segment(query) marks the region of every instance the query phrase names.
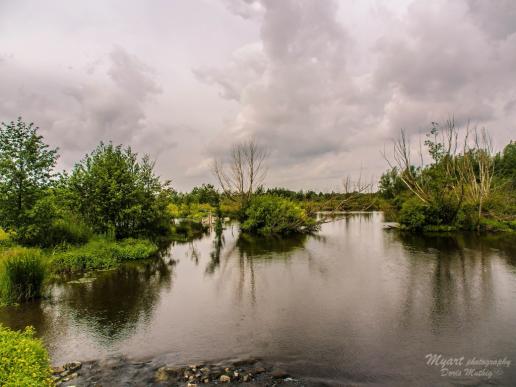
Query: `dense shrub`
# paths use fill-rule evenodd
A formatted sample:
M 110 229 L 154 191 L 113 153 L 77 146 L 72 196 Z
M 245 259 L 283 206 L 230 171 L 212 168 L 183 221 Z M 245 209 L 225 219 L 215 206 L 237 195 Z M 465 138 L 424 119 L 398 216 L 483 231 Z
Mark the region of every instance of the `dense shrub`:
M 82 244 L 87 242 L 92 236 L 92 230 L 83 222 L 81 218 L 73 214 L 68 210 L 60 207 L 56 204 L 56 200 L 53 194 L 50 193 L 36 202 L 32 209 L 26 212 L 24 224 L 18 228 L 15 239 L 21 244 L 30 246 L 51 247 L 62 243 L 75 244 Z
M 309 217 L 304 209 L 290 200 L 276 196 L 268 195 L 262 195 L 253 197 L 249 206 L 245 211 L 245 219 L 241 226 L 242 230 L 254 234 L 267 235 L 309 232 L 314 231 L 317 227 L 317 223 L 313 218 Z
M 0 242 L 4 242 L 8 240 L 9 238 L 9 234 L 2 229 L 0 227 Z
M 208 231 L 208 227 L 204 226 L 201 222 L 192 221 L 187 219 L 188 220 L 183 220 L 173 224 L 172 229 L 172 240 L 182 242 L 192 241 L 193 240 L 198 239 L 205 235 Z
M 401 225 L 410 230 L 421 230 L 426 225 L 427 221 L 426 215 L 428 211 L 428 206 L 415 197 L 404 202 L 399 213 L 399 221 Z
M 0 325 L 0 385 L 12 387 L 23 386 L 49 386 L 53 385 L 51 378 L 51 372 L 48 355 L 41 341 L 34 337 L 34 332 L 33 328 L 27 328 L 23 331 L 17 332 L 6 328 Z
M 186 219 L 191 220 L 196 222 L 200 222 L 204 218 L 208 217 L 210 214 L 215 216 L 217 209 L 211 205 L 207 203 L 197 203 L 190 203 L 176 204 L 172 203 L 168 205 L 167 210 L 171 217 L 175 219 Z
M 45 270 L 42 252 L 36 249 L 14 248 L 3 252 L 0 261 L 0 298 L 3 303 L 15 303 L 31 300 L 41 296 L 43 283 L 45 276 Z
M 117 238 L 138 237 L 142 235 L 150 236 L 167 233 L 170 228 L 170 216 L 167 210 L 170 193 L 167 181 L 162 183 L 153 171 L 154 165 L 146 155 L 139 162 L 138 155 L 128 148 L 101 143 L 94 151 L 77 164 L 67 182 L 70 195 L 70 204 L 78 211 L 97 233 L 104 234 L 112 231 Z
M 72 272 L 111 268 L 116 266 L 122 261 L 142 259 L 148 258 L 157 253 L 158 247 L 153 243 L 147 240 L 139 239 L 128 239 L 116 242 L 103 239 L 95 239 L 85 245 L 78 247 L 74 247 L 61 251 L 55 252 L 51 259 L 51 267 L 54 272 Z

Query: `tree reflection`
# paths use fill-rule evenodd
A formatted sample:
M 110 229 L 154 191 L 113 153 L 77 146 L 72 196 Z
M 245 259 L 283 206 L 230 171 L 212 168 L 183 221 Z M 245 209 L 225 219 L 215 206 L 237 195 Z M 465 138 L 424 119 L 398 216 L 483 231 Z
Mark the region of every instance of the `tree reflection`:
M 265 259 L 273 257 L 287 259 L 290 257 L 292 252 L 303 247 L 307 239 L 307 234 L 294 234 L 287 237 L 261 237 L 241 234 L 238 239 L 236 245 L 238 249 L 240 257 L 254 259 L 258 258 Z
M 223 231 L 222 226 L 217 225 L 215 233 L 215 237 L 213 241 L 213 249 L 210 253 L 210 260 L 206 268 L 206 274 L 213 274 L 217 268 L 220 264 L 221 252 L 225 244 L 225 239 Z
M 443 327 L 455 322 L 462 324 L 459 328 L 465 328 L 467 324 L 475 322 L 479 316 L 486 313 L 494 307 L 495 294 L 496 290 L 491 258 L 493 252 L 485 240 L 477 235 L 468 233 L 448 235 L 420 235 L 400 233 L 399 238 L 408 254 L 408 283 L 406 287 L 406 297 L 403 316 L 406 325 L 415 312 L 414 308 L 420 309 L 422 305 L 430 309 L 429 314 L 433 330 L 437 332 Z M 427 291 L 431 291 L 431 297 L 428 297 Z M 431 277 L 427 276 L 430 271 Z
M 148 323 L 159 298 L 160 290 L 171 286 L 172 276 L 171 268 L 161 258 L 143 263 L 134 263 L 126 264 L 114 271 L 100 273 L 93 283 L 79 284 L 66 284 L 64 303 L 69 310 L 72 317 L 78 323 L 86 325 L 101 341 L 109 344 L 127 337 L 142 323 Z

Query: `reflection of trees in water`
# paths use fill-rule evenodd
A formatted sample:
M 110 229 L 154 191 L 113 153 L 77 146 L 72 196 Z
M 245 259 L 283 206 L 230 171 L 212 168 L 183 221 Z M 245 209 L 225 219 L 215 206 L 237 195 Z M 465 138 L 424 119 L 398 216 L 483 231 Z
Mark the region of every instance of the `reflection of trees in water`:
M 249 296 L 252 304 L 254 304 L 256 300 L 255 266 L 257 262 L 276 262 L 279 260 L 287 261 L 295 251 L 302 249 L 308 237 L 307 235 L 291 235 L 287 237 L 260 237 L 244 234 L 240 234 L 234 242 L 228 249 L 224 249 L 226 242 L 224 233 L 217 233 L 214 238 L 212 251 L 210 255 L 210 261 L 206 268 L 206 273 L 212 275 L 219 269 L 221 269 L 221 279 L 226 280 L 225 270 L 227 269 L 228 261 L 236 259 L 237 264 L 238 276 L 235 289 L 237 300 L 241 301 L 243 299 L 246 286 L 248 284 L 250 292 Z
M 458 234 L 442 236 L 420 235 L 400 233 L 399 237 L 405 249 L 409 254 L 409 266 L 407 290 L 403 316 L 407 320 L 403 322 L 407 325 L 411 318 L 425 304 L 417 301 L 420 284 L 428 281 L 428 267 L 432 269 L 430 288 L 431 292 L 430 316 L 433 330 L 437 330 L 443 326 L 444 320 L 462 322 L 473 322 L 493 308 L 496 290 L 494 284 L 491 260 L 492 251 L 484 239 L 474 234 Z M 428 299 L 427 295 L 422 296 Z
M 251 258 L 279 258 L 286 259 L 290 258 L 292 252 L 303 247 L 307 239 L 307 234 L 296 234 L 284 237 L 260 237 L 241 234 L 238 239 L 236 244 L 240 257 Z
M 317 213 L 317 220 L 323 223 L 327 223 L 337 221 L 343 221 L 347 226 L 351 221 L 366 222 L 371 222 L 378 213 L 374 212 L 362 212 L 358 211 L 354 212 L 340 212 L 337 211 L 333 212 L 321 212 Z
M 0 324 L 16 330 L 22 330 L 28 325 L 33 326 L 38 334 L 42 334 L 52 327 L 53 324 L 50 318 L 45 312 L 44 301 L 38 300 L 14 306 L 8 306 L 0 307 Z
M 213 249 L 210 253 L 210 260 L 206 268 L 206 274 L 213 274 L 217 268 L 220 264 L 221 252 L 223 248 L 225 243 L 225 239 L 224 234 L 222 228 L 218 228 L 215 233 L 215 237 L 213 241 Z
M 111 342 L 125 338 L 136 329 L 140 321 L 149 321 L 159 298 L 160 290 L 164 287 L 170 287 L 172 274 L 169 266 L 161 258 L 143 263 L 126 264 L 114 271 L 100 273 L 93 283 L 85 284 L 70 284 L 66 286 L 64 302 L 76 321 L 87 326 L 103 340 Z

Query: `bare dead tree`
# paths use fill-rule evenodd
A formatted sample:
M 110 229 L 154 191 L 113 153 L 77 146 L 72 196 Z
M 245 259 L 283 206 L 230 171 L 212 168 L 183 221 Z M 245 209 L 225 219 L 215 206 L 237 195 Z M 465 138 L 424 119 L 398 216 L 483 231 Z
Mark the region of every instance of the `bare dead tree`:
M 344 197 L 337 205 L 335 208 L 336 211 L 339 211 L 345 208 L 356 207 L 358 201 L 364 194 L 368 193 L 372 193 L 373 187 L 374 186 L 373 182 L 368 183 L 364 182 L 362 177 L 362 173 L 360 172 L 358 179 L 354 180 L 348 175 L 342 181 Z M 371 202 L 368 202 L 360 209 L 365 211 L 371 207 L 375 203 Z
M 460 130 L 456 126 L 453 117 L 448 119 L 445 126 L 441 128 L 437 123 L 432 123 L 433 127 L 429 139 L 425 143 L 434 162 L 440 169 L 447 187 L 442 187 L 441 196 L 445 193 L 454 196 L 456 203 L 457 213 L 465 200 L 476 205 L 478 209 L 478 220 L 480 220 L 484 203 L 491 193 L 493 189 L 494 163 L 492 141 L 486 129 L 479 130 L 475 129 L 471 130 L 468 123 L 464 131 L 463 135 L 459 135 Z M 383 152 L 383 156 L 391 168 L 397 168 L 400 172 L 399 177 L 408 189 L 424 203 L 431 203 L 436 200 L 435 193 L 431 186 L 431 174 L 420 173 L 425 167 L 421 142 L 419 149 L 420 166 L 416 167 L 412 162 L 411 147 L 404 130 L 401 130 L 399 137 L 393 141 L 393 148 L 392 159 Z
M 213 168 L 213 172 L 226 196 L 243 204 L 249 201 L 255 191 L 264 181 L 266 176 L 267 170 L 265 163 L 268 153 L 266 149 L 257 144 L 256 139 L 251 139 L 232 146 L 229 160 L 225 162 L 219 159 L 214 161 Z
M 493 187 L 494 165 L 492 139 L 485 129 L 480 130 L 475 129 L 471 146 L 465 141 L 463 157 L 458 159 L 457 169 L 461 179 L 466 188 L 465 191 L 466 198 L 477 205 L 477 228 L 478 228 L 484 204 L 491 194 Z
M 399 137 L 393 141 L 393 149 L 392 156 L 393 160 L 388 156 L 384 148 L 382 155 L 387 162 L 390 168 L 395 168 L 400 171 L 399 177 L 406 187 L 423 202 L 428 203 L 430 199 L 429 194 L 423 187 L 419 178 L 415 172 L 414 166 L 412 162 L 411 150 L 411 146 L 405 131 L 401 128 Z M 419 154 L 420 161 L 423 165 L 423 156 L 422 147 L 420 143 Z

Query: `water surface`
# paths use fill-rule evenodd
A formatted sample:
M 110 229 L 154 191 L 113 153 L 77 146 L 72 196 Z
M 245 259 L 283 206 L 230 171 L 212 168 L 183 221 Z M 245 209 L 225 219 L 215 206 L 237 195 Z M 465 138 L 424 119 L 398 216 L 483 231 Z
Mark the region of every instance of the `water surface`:
M 0 309 L 0 322 L 15 328 L 33 324 L 48 346 L 54 363 L 76 360 L 88 360 L 123 355 L 135 360 L 158 358 L 167 364 L 249 357 L 259 357 L 278 363 L 290 372 L 334 384 L 354 383 L 368 385 L 455 385 L 470 382 L 493 385 L 516 385 L 516 238 L 507 236 L 478 236 L 474 234 L 439 236 L 404 235 L 394 230 L 384 230 L 382 213 L 349 214 L 344 219 L 325 224 L 317 235 L 283 239 L 239 238 L 238 227 L 229 225 L 220 238 L 211 232 L 195 242 L 171 246 L 163 258 L 124 266 L 117 270 L 95 273 L 93 279 L 82 282 L 53 284 L 50 299 L 28 305 Z M 448 357 L 487 359 L 506 358 L 513 363 L 507 368 L 486 367 L 494 373 L 490 376 L 441 376 L 441 368 L 427 365 L 425 356 L 432 353 Z

